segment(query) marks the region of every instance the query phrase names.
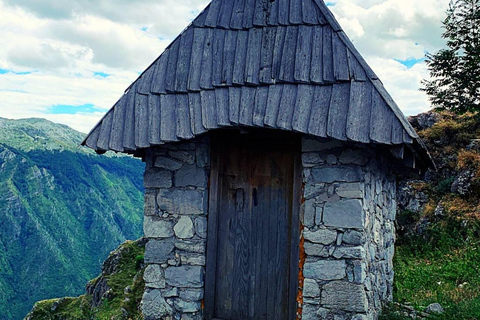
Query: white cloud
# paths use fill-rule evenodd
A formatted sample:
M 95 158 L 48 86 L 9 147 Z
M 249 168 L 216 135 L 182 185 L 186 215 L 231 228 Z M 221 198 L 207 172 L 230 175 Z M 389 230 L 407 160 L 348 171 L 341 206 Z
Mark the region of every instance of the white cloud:
M 207 4 L 209 0 L 42 0 L 0 0 L 0 69 L 15 71 L 6 73 L 0 71 L 0 116 L 9 118 L 42 117 L 69 125 L 80 131 L 87 132 L 100 118 L 103 113 L 49 114 L 48 110 L 55 105 L 65 105 L 80 106 L 93 103 L 95 110 L 108 110 L 138 76 L 190 22 Z M 334 6 L 329 7 L 334 13 L 347 34 L 381 79 L 400 107 L 408 115 L 427 110 L 429 106 L 425 95 L 418 90 L 420 81 L 429 75 L 424 64 L 417 64 L 409 69 L 394 60 L 420 59 L 428 52 L 434 52 L 443 46 L 441 25 L 449 0 L 336 0 Z M 108 77 L 95 76 L 96 72 L 106 73 Z

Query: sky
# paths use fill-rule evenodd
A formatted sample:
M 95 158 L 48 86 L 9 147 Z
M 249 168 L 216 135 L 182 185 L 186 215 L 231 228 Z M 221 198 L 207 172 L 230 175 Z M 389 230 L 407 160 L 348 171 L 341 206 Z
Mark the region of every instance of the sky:
M 0 0 L 0 117 L 12 119 L 38 117 L 65 124 L 79 131 L 87 133 L 114 104 L 121 96 L 125 90 L 163 51 L 166 47 L 208 4 L 207 0 Z M 414 115 L 431 109 L 425 93 L 419 91 L 421 79 L 428 78 L 428 71 L 424 61 L 426 53 L 433 53 L 444 47 L 442 23 L 450 0 L 326 0 L 329 7 L 355 46 L 382 81 L 405 115 Z

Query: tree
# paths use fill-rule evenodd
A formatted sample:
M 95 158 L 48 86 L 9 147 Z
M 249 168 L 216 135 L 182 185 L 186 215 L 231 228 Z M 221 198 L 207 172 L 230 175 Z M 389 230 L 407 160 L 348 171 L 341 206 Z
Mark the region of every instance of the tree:
M 432 80 L 422 80 L 423 87 L 419 90 L 425 91 L 436 110 L 448 110 L 458 113 L 464 113 L 470 111 L 480 111 L 480 0 L 452 0 L 447 11 L 447 16 L 443 23 L 445 31 L 441 37 L 447 40 L 447 48 L 441 50 L 434 54 L 426 54 L 426 62 Z

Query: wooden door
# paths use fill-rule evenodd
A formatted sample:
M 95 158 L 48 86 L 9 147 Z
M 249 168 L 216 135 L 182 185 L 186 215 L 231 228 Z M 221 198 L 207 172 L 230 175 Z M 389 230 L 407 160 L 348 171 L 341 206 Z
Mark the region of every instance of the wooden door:
M 297 135 L 271 134 L 267 131 L 244 134 L 224 132 L 212 138 L 212 164 L 210 186 L 206 290 L 205 298 L 207 319 L 237 320 L 250 319 L 282 320 L 295 319 L 298 275 L 298 217 L 300 182 L 298 164 L 300 141 Z

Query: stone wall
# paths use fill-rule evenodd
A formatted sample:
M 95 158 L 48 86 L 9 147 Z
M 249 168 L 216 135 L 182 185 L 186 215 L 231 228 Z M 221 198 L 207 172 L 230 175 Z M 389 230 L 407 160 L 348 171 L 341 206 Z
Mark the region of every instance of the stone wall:
M 392 260 L 394 251 L 395 188 L 395 177 L 388 173 L 386 161 L 368 146 L 350 144 L 337 141 L 304 138 L 302 144 L 302 160 L 304 171 L 304 196 L 302 208 L 304 229 L 303 230 L 305 260 L 303 267 L 303 290 L 302 319 L 320 319 L 353 320 L 376 319 L 383 302 L 391 300 L 392 296 L 393 272 Z
M 303 238 L 302 272 L 304 280 L 300 287 L 302 313 L 298 316 L 305 320 L 318 319 L 351 320 L 376 319 L 383 302 L 392 299 L 393 268 L 392 263 L 394 238 L 395 198 L 395 179 L 389 172 L 385 159 L 370 146 L 304 137 L 302 144 L 302 155 L 304 186 L 302 210 Z M 144 276 L 146 288 L 141 307 L 146 319 L 203 319 L 201 302 L 204 296 L 204 286 L 209 165 L 209 145 L 208 136 L 191 141 L 173 144 L 148 150 L 145 177 L 145 209 L 144 232 L 149 241 L 146 246 L 145 261 L 147 265 Z
M 209 145 L 207 137 L 203 137 L 189 142 L 171 144 L 167 146 L 149 149 L 146 158 L 146 168 L 144 177 L 145 189 L 145 206 L 144 229 L 145 237 L 149 238 L 145 251 L 145 262 L 147 266 L 144 273 L 146 288 L 142 302 L 142 311 L 146 320 L 153 319 L 202 319 L 201 304 L 204 294 L 205 255 L 207 230 L 207 203 L 208 199 L 207 180 L 209 176 Z

